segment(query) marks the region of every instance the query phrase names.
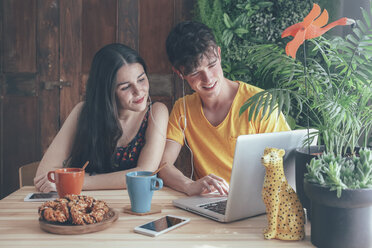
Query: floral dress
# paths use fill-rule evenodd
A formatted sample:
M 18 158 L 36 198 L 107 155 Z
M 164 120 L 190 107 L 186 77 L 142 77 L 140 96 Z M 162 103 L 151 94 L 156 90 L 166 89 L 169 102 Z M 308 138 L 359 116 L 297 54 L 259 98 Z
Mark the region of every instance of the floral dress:
M 141 151 L 145 144 L 145 135 L 148 124 L 148 120 L 150 108 L 150 106 L 144 117 L 138 132 L 134 138 L 127 146 L 123 147 L 116 147 L 116 153 L 114 159 L 114 170 L 117 171 L 126 170 L 134 168 L 137 166 L 137 162 Z

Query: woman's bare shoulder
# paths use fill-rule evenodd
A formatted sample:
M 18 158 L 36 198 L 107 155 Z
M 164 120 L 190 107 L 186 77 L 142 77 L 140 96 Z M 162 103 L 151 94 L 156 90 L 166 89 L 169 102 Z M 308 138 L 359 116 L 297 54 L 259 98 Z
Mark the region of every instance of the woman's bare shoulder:
M 151 107 L 153 114 L 161 114 L 159 115 L 167 114 L 168 116 L 168 109 L 164 103 L 159 102 L 155 102 Z
M 80 102 L 76 104 L 70 113 L 69 117 L 70 116 L 76 117 L 79 116 L 84 105 L 84 102 Z
M 168 109 L 164 103 L 159 102 L 156 102 L 151 106 L 150 111 L 151 118 L 150 119 L 150 123 L 156 122 L 160 123 L 164 123 L 165 126 L 168 123 L 169 113 Z
M 82 102 L 77 103 L 73 109 L 73 111 L 76 111 L 80 112 L 82 108 L 84 105 L 84 101 L 80 101 Z

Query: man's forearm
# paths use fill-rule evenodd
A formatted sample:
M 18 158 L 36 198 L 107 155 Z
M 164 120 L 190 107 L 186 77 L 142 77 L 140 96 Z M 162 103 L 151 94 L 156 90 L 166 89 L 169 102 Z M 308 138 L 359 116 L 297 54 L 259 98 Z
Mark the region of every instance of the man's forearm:
M 174 189 L 175 190 L 188 194 L 188 186 L 194 181 L 187 177 L 183 175 L 184 174 L 173 165 L 168 165 L 166 168 L 162 169 L 159 173 L 159 177 L 163 179 L 164 185 L 165 185 Z

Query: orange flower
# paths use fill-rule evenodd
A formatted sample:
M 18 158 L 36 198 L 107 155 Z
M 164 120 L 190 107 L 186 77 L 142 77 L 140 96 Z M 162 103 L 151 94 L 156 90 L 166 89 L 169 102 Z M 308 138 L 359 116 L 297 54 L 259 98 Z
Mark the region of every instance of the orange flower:
M 320 6 L 314 3 L 313 7 L 309 14 L 304 18 L 303 22 L 297 23 L 291 26 L 284 30 L 282 34 L 282 38 L 289 36 L 293 36 L 295 38 L 287 44 L 286 49 L 286 54 L 294 58 L 296 57 L 296 53 L 298 49 L 305 39 L 311 39 L 320 36 L 332 28 L 338 25 L 350 25 L 356 22 L 351 19 L 345 17 L 331 23 L 326 26 L 328 19 L 328 13 L 325 9 L 320 16 L 321 10 Z

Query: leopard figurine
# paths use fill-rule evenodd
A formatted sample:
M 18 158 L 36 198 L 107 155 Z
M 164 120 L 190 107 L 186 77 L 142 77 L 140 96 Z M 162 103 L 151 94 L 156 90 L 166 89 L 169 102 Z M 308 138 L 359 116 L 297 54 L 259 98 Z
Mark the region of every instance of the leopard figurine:
M 266 207 L 266 211 L 268 222 L 268 227 L 264 229 L 264 239 L 297 240 L 302 240 L 305 235 L 305 231 L 304 227 L 305 221 L 305 214 L 301 203 L 299 200 L 297 195 L 288 183 L 284 173 L 283 164 L 283 157 L 285 153 L 284 149 L 266 148 L 262 157 L 261 161 L 266 170 L 262 193 L 263 200 Z

